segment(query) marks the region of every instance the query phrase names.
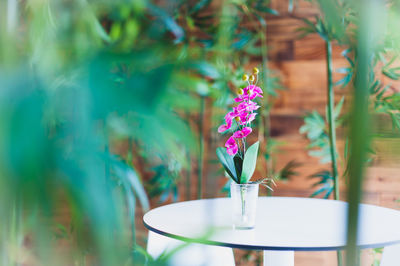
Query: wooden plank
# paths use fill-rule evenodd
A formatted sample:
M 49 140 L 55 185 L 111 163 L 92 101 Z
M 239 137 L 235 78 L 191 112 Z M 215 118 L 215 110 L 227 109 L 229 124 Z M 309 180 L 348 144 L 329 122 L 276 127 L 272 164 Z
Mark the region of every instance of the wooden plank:
M 398 168 L 378 167 L 369 167 L 367 170 L 367 177 L 365 181 L 364 190 L 369 191 L 378 191 L 384 193 L 390 192 L 395 193 L 400 191 L 400 173 Z M 400 192 L 399 195 L 400 197 Z
M 325 112 L 326 100 L 326 84 L 327 80 L 326 75 L 326 64 L 325 60 L 297 60 L 295 61 L 271 62 L 270 66 L 274 69 L 278 69 L 283 77 L 282 82 L 287 89 L 279 92 L 279 105 L 274 107 L 274 111 L 278 110 L 294 114 L 303 115 L 308 111 L 315 109 L 321 112 Z M 333 62 L 335 68 L 346 66 L 347 64 L 344 59 L 338 59 Z M 345 90 L 336 89 L 336 102 L 344 95 Z M 334 81 L 339 80 L 343 75 L 339 73 L 333 73 L 333 77 Z
M 294 39 L 294 60 L 325 60 L 326 56 L 325 41 L 317 34 L 312 34 L 300 39 Z M 332 50 L 332 59 L 344 59 L 341 52 L 347 48 L 337 45 L 333 45 Z

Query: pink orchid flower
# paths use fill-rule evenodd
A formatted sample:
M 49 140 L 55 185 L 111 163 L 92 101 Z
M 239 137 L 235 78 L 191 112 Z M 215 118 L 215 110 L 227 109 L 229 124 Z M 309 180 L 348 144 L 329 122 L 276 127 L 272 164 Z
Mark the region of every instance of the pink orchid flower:
M 231 128 L 232 122 L 225 124 L 219 126 L 218 128 L 218 132 L 220 133 L 224 132 L 229 129 Z
M 243 102 L 239 104 L 236 108 L 236 111 L 240 113 L 247 112 L 251 112 L 256 110 L 261 107 L 260 106 L 256 104 L 256 103 L 252 101 L 247 101 L 249 102 Z
M 244 138 L 248 136 L 252 131 L 252 128 L 248 127 L 244 127 L 242 130 L 236 131 L 233 135 L 234 138 Z
M 232 128 L 233 120 L 235 119 L 237 126 L 233 135 L 229 138 L 225 144 L 226 149 L 228 154 L 233 155 L 239 152 L 239 148 L 238 144 L 242 143 L 244 148 L 245 147 L 243 143 L 246 141 L 246 137 L 252 132 L 252 128 L 250 127 L 250 123 L 254 120 L 257 114 L 255 112 L 260 106 L 256 102 L 251 101 L 258 97 L 261 98 L 263 97 L 263 92 L 261 88 L 256 85 L 255 76 L 254 78 L 253 74 L 250 80 L 247 75 L 244 75 L 244 81 L 248 81 L 248 86 L 242 89 L 239 89 L 237 97 L 233 100 L 239 104 L 235 107 L 233 107 L 231 111 L 226 114 L 224 120 L 226 122 L 218 127 L 218 132 L 222 133 Z M 258 69 L 254 74 L 254 75 L 258 75 Z M 241 153 L 243 157 L 243 150 Z
M 237 102 L 247 102 L 256 98 L 257 97 L 263 98 L 263 92 L 261 88 L 257 86 L 253 85 L 249 85 L 243 89 L 243 94 L 238 95 L 238 97 L 234 98 L 234 101 Z
M 251 113 L 249 114 L 245 113 L 244 116 L 240 116 L 240 119 L 239 124 L 242 125 L 242 126 L 248 124 L 246 123 L 251 123 L 255 118 L 257 114 L 255 113 Z
M 232 135 L 227 141 L 225 144 L 226 149 L 228 154 L 233 156 L 234 155 L 238 152 L 238 147 L 234 137 Z
M 249 95 L 250 100 L 252 100 L 257 97 L 263 97 L 262 95 L 263 93 L 262 89 L 260 87 L 253 85 L 249 85 L 251 86 L 247 86 L 244 90 L 245 94 Z
M 239 95 L 237 96 L 239 97 L 234 98 L 235 103 L 236 102 L 249 101 L 250 99 L 249 95 L 244 93 L 245 94 Z
M 240 115 L 234 108 L 234 111 L 232 112 L 227 113 L 225 116 L 225 124 L 224 124 L 220 126 L 219 125 L 218 132 L 221 133 L 231 128 L 232 124 L 232 120 L 236 117 Z

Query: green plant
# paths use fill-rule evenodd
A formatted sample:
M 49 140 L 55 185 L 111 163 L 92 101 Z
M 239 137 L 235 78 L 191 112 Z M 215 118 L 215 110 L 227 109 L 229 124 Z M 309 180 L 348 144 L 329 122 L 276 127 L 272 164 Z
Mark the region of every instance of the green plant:
M 325 23 L 332 29 L 337 41 L 349 47 L 342 53 L 351 66 L 340 70 L 345 76 L 336 83 L 344 86 L 348 84 L 354 88 L 353 92 L 351 113 L 347 119 L 350 128 L 349 140 L 346 144 L 345 157 L 347 161 L 345 174 L 349 179 L 348 198 L 349 205 L 348 214 L 348 225 L 346 265 L 359 265 L 357 243 L 357 227 L 359 203 L 362 195 L 362 186 L 365 166 L 368 161 L 367 153 L 370 148 L 369 143 L 371 139 L 368 122 L 369 114 L 378 111 L 381 104 L 379 94 L 380 90 L 385 91 L 385 87 L 375 80 L 375 73 L 380 52 L 385 53 L 389 50 L 394 51 L 393 40 L 384 43 L 377 42 L 381 38 L 386 38 L 382 33 L 387 29 L 387 25 L 383 24 L 381 19 L 392 6 L 385 6 L 378 2 L 370 1 L 361 4 L 357 1 L 342 2 L 333 0 L 331 1 L 318 1 L 323 13 Z M 383 74 L 393 79 L 397 78 L 395 69 L 388 70 L 389 64 L 385 64 L 382 70 Z M 380 111 L 384 110 L 391 117 L 395 128 L 397 117 L 392 115 L 395 105 L 391 105 L 388 109 L 384 108 Z M 317 18 L 316 29 L 323 29 L 324 23 L 319 23 Z M 330 177 L 323 176 L 328 183 L 332 181 Z
M 305 118 L 305 124 L 300 130 L 301 133 L 306 133 L 311 142 L 309 148 L 315 149 L 308 153 L 313 156 L 321 157 L 321 163 L 331 162 L 331 171 L 322 171 L 311 176 L 320 180 L 312 186 L 321 186 L 310 196 L 315 196 L 324 192 L 327 199 L 331 193 L 334 192 L 334 199 L 339 199 L 340 192 L 339 187 L 338 158 L 336 140 L 336 128 L 343 122 L 339 119 L 340 111 L 343 105 L 344 97 L 335 107 L 334 98 L 334 85 L 338 85 L 346 86 L 350 81 L 355 80 L 355 87 L 357 92 L 357 86 L 365 87 L 370 83 L 366 79 L 369 73 L 373 73 L 373 70 L 362 66 L 359 81 L 363 80 L 363 84 L 357 84 L 357 79 L 354 79 L 354 72 L 352 69 L 357 67 L 353 60 L 349 56 L 349 52 L 352 48 L 345 50 L 342 54 L 350 64 L 350 68 L 346 68 L 339 70 L 346 75 L 335 84 L 332 79 L 332 42 L 335 41 L 340 44 L 352 47 L 349 29 L 354 23 L 360 27 L 355 18 L 356 10 L 354 3 L 345 3 L 341 1 L 317 1 L 323 13 L 323 17 L 316 17 L 314 23 L 306 19 L 303 20 L 307 26 L 299 29 L 302 36 L 312 33 L 318 33 L 321 38 L 325 41 L 326 51 L 327 73 L 327 103 L 326 120 L 315 111 Z M 356 117 L 349 120 L 354 124 L 354 119 L 360 119 L 357 124 L 362 132 L 367 132 L 365 125 L 361 123 L 366 121 L 366 115 L 360 113 L 362 108 L 368 103 L 364 99 L 364 92 L 361 92 L 362 88 L 358 88 L 359 94 L 354 96 L 363 98 L 354 102 L 355 108 L 353 113 Z M 351 155 L 348 157 L 353 160 L 348 163 L 348 169 L 356 165 L 357 171 L 361 171 L 362 167 L 359 160 L 363 158 L 364 153 L 356 149 L 363 148 L 358 139 L 355 149 L 359 152 L 357 160 Z M 355 191 L 355 195 L 351 195 L 353 201 L 359 201 L 360 192 Z M 342 260 L 340 250 L 338 253 L 338 261 L 341 266 Z M 352 205 L 353 211 L 357 211 L 358 206 Z M 359 182 L 355 186 L 361 185 L 360 177 L 356 177 Z M 360 64 L 364 64 L 368 66 L 368 62 L 357 62 Z M 353 132 L 352 142 L 357 134 Z M 354 258 L 355 253 L 351 253 L 349 257 Z M 367 139 L 363 138 L 365 145 Z M 349 154 L 345 154 L 346 159 Z M 353 242 L 349 245 L 355 245 Z M 370 52 L 366 50 L 362 52 Z M 349 236 L 349 240 L 353 241 Z M 352 219 L 348 221 L 351 223 Z
M 170 161 L 160 164 L 152 168 L 155 173 L 155 175 L 148 181 L 147 185 L 147 189 L 149 192 L 149 197 L 154 198 L 152 197 L 160 196 L 160 203 L 164 203 L 168 198 L 172 197 L 173 201 L 178 201 L 178 192 L 177 181 L 179 177 L 182 167 L 178 161 L 174 160 L 170 160 Z
M 89 257 L 98 265 L 133 265 L 140 264 L 131 251 L 136 249 L 135 213 L 139 206 L 146 210 L 149 205 L 142 183 L 143 178 L 132 162 L 138 158 L 138 154 L 122 156 L 114 151 L 113 144 L 124 139 L 133 139 L 142 150 L 151 154 L 174 155 L 180 163 L 186 159 L 178 152 L 183 146 L 194 151 L 195 146 L 191 132 L 177 113 L 184 108 L 184 100 L 191 99 L 189 85 L 198 84 L 197 75 L 207 72 L 207 77 L 213 74 L 211 65 L 193 58 L 177 60 L 180 49 L 173 41 L 182 39 L 182 32 L 172 18 L 146 1 L 115 1 L 108 3 L 101 1 L 72 1 L 67 4 L 61 1 L 29 1 L 17 3 L 18 19 L 22 31 L 18 34 L 15 27 L 10 33 L 5 27 L 9 23 L 2 20 L 12 15 L 6 13 L 1 2 L 0 51 L 2 73 L 0 77 L 0 84 L 4 89 L 0 97 L 2 117 L 0 132 L 0 162 L 1 217 L 12 217 L 4 220 L 0 232 L 1 244 L 1 261 L 10 265 L 16 263 L 11 251 L 7 248 L 10 243 L 22 243 L 17 249 L 25 248 L 21 240 L 28 236 L 32 239 L 32 254 L 36 254 L 42 265 L 84 265 Z M 52 240 L 52 226 L 59 215 L 59 210 L 70 211 L 73 218 L 73 230 L 65 237 L 78 239 L 67 256 L 59 255 Z M 150 36 L 153 29 L 161 30 L 160 34 Z M 160 58 L 159 53 L 166 55 Z M 170 31 L 174 36 L 171 40 Z
M 372 266 L 379 266 L 380 264 L 380 259 L 383 252 L 383 248 L 374 248 L 373 250 L 372 248 L 373 262 L 371 265 Z
M 336 130 L 340 123 L 339 117 L 344 101 L 344 97 L 335 107 L 334 98 L 334 83 L 332 77 L 333 68 L 332 63 L 332 43 L 335 39 L 342 43 L 343 36 L 338 34 L 335 30 L 338 26 L 343 28 L 347 27 L 348 19 L 343 19 L 343 24 L 334 26 L 329 21 L 325 21 L 320 17 L 317 16 L 314 23 L 307 19 L 303 19 L 306 26 L 298 29 L 301 38 L 311 33 L 316 33 L 325 41 L 326 55 L 327 81 L 327 101 L 326 116 L 325 120 L 316 110 L 304 118 L 305 123 L 300 129 L 300 133 L 306 133 L 311 142 L 308 148 L 312 150 L 308 153 L 312 156 L 321 157 L 320 163 L 331 163 L 331 170 L 321 172 L 311 176 L 313 178 L 320 178 L 320 181 L 314 185 L 324 185 L 311 195 L 314 196 L 325 191 L 325 197 L 328 198 L 331 193 L 334 192 L 334 198 L 339 200 L 339 176 L 337 159 L 338 159 L 336 139 Z M 337 3 L 332 1 L 331 6 L 343 8 Z M 328 173 L 330 176 L 326 177 Z
M 227 2 L 221 6 L 221 16 L 219 10 L 208 12 L 211 1 L 175 1 L 171 3 L 174 8 L 155 4 L 152 1 L 9 1 L 0 3 L 0 67 L 8 73 L 0 76 L 1 87 L 9 88 L 0 95 L 4 119 L 0 123 L 1 184 L 2 204 L 0 210 L 3 217 L 11 213 L 14 207 L 16 218 L 8 221 L 0 232 L 2 240 L 10 236 L 4 233 L 12 227 L 10 238 L 19 240 L 28 234 L 24 224 L 16 226 L 18 221 L 32 220 L 33 239 L 43 244 L 40 253 L 50 266 L 53 264 L 53 245 L 49 244 L 52 233 L 41 225 L 35 210 L 55 216 L 59 206 L 52 203 L 66 200 L 65 206 L 71 210 L 74 222 L 73 234 L 67 234 L 67 237 L 78 238 L 79 246 L 73 246 L 73 257 L 77 264 L 84 264 L 88 256 L 100 261 L 99 265 L 140 264 L 132 254 L 137 254 L 138 245 L 136 245 L 135 213 L 138 207 L 147 208 L 147 194 L 160 196 L 162 200 L 171 195 L 177 197 L 179 177 L 182 171 L 190 172 L 191 157 L 203 165 L 205 148 L 203 129 L 196 131 L 191 125 L 198 109 L 205 125 L 207 102 L 217 107 L 230 92 L 229 86 L 235 82 L 233 74 L 241 71 L 237 66 L 244 64 L 248 58 L 261 53 L 257 43 L 263 36 L 240 24 L 247 17 L 234 7 L 245 6 Z M 246 1 L 246 4 L 255 9 L 262 6 L 264 9 L 256 12 L 261 20 L 263 14 L 274 13 L 264 1 Z M 198 197 L 203 193 L 200 189 L 203 181 L 202 167 L 198 167 Z M 16 16 L 6 13 L 8 2 L 16 3 Z M 122 152 L 114 147 L 129 140 L 129 151 Z M 23 207 L 29 210 L 22 215 L 20 201 L 27 202 Z M 154 166 L 156 171 L 150 179 L 146 175 Z M 120 247 L 115 254 L 110 252 L 112 245 Z M 6 249 L 2 249 L 1 257 L 8 257 Z M 159 164 L 153 163 L 155 158 L 162 158 Z M 57 262 L 63 264 L 63 258 L 59 257 Z M 115 241 L 106 241 L 111 235 Z M 13 194 L 16 191 L 23 191 L 27 193 Z M 148 190 L 145 194 L 142 182 Z M 168 168 L 171 163 L 178 167 Z M 83 246 L 89 247 L 80 253 Z M 24 132 L 30 132 L 29 139 Z

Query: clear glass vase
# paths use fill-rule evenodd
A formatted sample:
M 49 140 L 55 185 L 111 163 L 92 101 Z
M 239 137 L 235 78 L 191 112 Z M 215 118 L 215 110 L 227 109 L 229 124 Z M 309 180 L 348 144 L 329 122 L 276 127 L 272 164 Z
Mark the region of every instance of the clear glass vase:
M 257 201 L 258 197 L 259 183 L 238 184 L 232 181 L 230 188 L 232 207 L 233 212 L 232 213 L 233 225 L 235 229 L 251 229 L 255 227 Z

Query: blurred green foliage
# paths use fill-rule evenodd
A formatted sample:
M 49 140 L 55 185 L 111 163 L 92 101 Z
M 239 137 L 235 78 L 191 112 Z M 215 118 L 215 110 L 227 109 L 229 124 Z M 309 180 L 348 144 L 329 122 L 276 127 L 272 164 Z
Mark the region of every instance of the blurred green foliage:
M 163 258 L 154 262 L 137 243 L 135 217 L 138 204 L 145 210 L 149 208 L 149 197 L 160 196 L 160 201 L 177 200 L 179 175 L 186 169 L 190 169 L 193 157 L 202 165 L 204 139 L 203 135 L 205 104 L 210 101 L 215 109 L 225 108 L 232 101 L 231 90 L 236 88 L 245 64 L 253 57 L 266 57 L 265 48 L 260 48 L 258 41 L 264 42 L 265 14 L 278 14 L 264 1 L 227 1 L 223 6 L 209 0 L 195 1 L 171 0 L 166 5 L 148 0 L 119 0 L 25 1 L 7 0 L 0 3 L 0 155 L 0 216 L 5 217 L 0 228 L 0 260 L 2 265 L 18 265 L 22 263 L 38 262 L 42 265 L 121 265 L 164 264 Z M 269 82 L 267 91 L 275 97 L 276 77 L 264 66 L 264 80 Z M 255 27 L 262 26 L 255 32 L 242 23 L 254 15 Z M 57 242 L 60 238 L 66 240 L 69 252 L 61 254 Z M 128 152 L 118 152 L 113 144 L 128 141 Z M 149 171 L 153 177 L 145 185 L 143 178 Z M 190 126 L 199 122 L 202 126 L 197 132 Z M 71 217 L 71 221 L 59 221 L 60 217 Z M 27 254 L 23 262 L 20 253 Z M 215 122 L 221 118 L 217 111 Z M 202 183 L 202 172 L 198 181 Z
M 0 53 L 1 71 L 0 82 L 2 89 L 0 97 L 2 118 L 0 122 L 1 190 L 0 214 L 5 218 L 0 229 L 2 265 L 20 265 L 19 252 L 27 252 L 42 265 L 85 265 L 88 260 L 97 265 L 143 264 L 145 258 L 135 251 L 135 211 L 138 199 L 145 210 L 150 206 L 140 177 L 132 164 L 132 156 L 125 158 L 111 154 L 109 144 L 110 139 L 134 138 L 150 154 L 174 155 L 184 163 L 186 158 L 180 154 L 183 146 L 195 149 L 192 133 L 176 112 L 189 107 L 181 104 L 191 98 L 202 75 L 215 79 L 217 72 L 213 66 L 184 53 L 176 44 L 184 37 L 184 31 L 165 11 L 144 1 L 30 1 L 24 2 L 9 1 L 2 3 L 1 16 L 8 23 L 2 23 Z M 66 256 L 58 255 L 53 235 L 56 219 L 63 213 L 70 213 L 72 220 L 68 235 L 72 251 Z M 15 14 L 7 10 L 6 5 L 16 5 Z M 32 248 L 25 250 L 27 238 L 32 242 Z
M 389 80 L 383 81 L 383 76 L 394 81 L 399 80 L 398 67 L 392 66 L 398 56 L 399 49 L 396 34 L 393 33 L 393 24 L 398 18 L 396 1 L 392 1 L 389 9 L 383 13 L 376 14 L 381 21 L 379 25 L 374 25 L 372 30 L 378 31 L 376 38 L 381 40 L 375 46 L 372 52 L 372 56 L 369 60 L 370 67 L 368 68 L 369 84 L 370 112 L 376 116 L 382 115 L 391 118 L 393 129 L 391 133 L 377 131 L 373 133 L 375 137 L 391 137 L 400 124 L 398 113 L 400 107 L 396 104 L 398 93 Z M 305 26 L 297 29 L 300 38 L 316 32 L 323 40 L 343 47 L 342 55 L 348 63 L 347 67 L 337 69 L 336 72 L 341 73 L 342 77 L 337 81 L 327 85 L 338 87 L 342 89 L 354 86 L 355 78 L 355 72 L 358 60 L 356 51 L 358 43 L 357 35 L 359 31 L 360 19 L 358 15 L 360 11 L 357 1 L 330 1 L 310 1 L 321 7 L 322 16 L 318 16 L 313 20 L 303 19 Z M 304 117 L 304 125 L 300 128 L 300 133 L 305 133 L 310 141 L 309 154 L 319 158 L 321 164 L 332 162 L 334 156 L 345 163 L 343 176 L 348 172 L 347 160 L 349 156 L 348 138 L 345 134 L 346 149 L 341 157 L 337 152 L 332 153 L 328 126 L 330 120 L 328 115 L 331 107 L 327 106 L 326 117 L 315 111 Z M 335 128 L 348 129 L 350 116 L 345 113 L 341 116 L 341 110 L 344 103 L 349 101 L 350 97 L 341 99 L 331 110 L 335 124 Z M 317 195 L 326 189 L 329 193 L 324 196 L 329 197 L 335 182 L 333 172 L 330 178 L 321 178 L 316 184 L 323 185 L 313 195 Z M 315 178 L 325 177 L 328 172 L 324 170 L 311 177 Z M 369 146 L 365 148 L 370 154 L 374 154 L 373 149 Z M 327 66 L 328 75 L 335 70 Z M 367 161 L 371 161 L 370 157 Z
M 330 79 L 332 69 L 330 65 L 330 43 L 334 42 L 345 47 L 342 54 L 349 63 L 348 67 L 338 70 L 345 76 L 334 84 L 348 87 L 352 90 L 351 99 L 352 105 L 348 116 L 342 117 L 342 123 L 346 128 L 345 143 L 345 170 L 343 174 L 348 179 L 348 200 L 349 204 L 348 215 L 347 248 L 346 265 L 360 265 L 357 244 L 357 231 L 359 203 L 362 197 L 362 187 L 366 164 L 369 160 L 367 155 L 372 137 L 379 137 L 384 136 L 378 132 L 371 132 L 372 126 L 369 119 L 370 115 L 383 114 L 391 118 L 394 132 L 398 123 L 397 114 L 399 110 L 395 104 L 397 95 L 396 88 L 388 92 L 391 82 L 380 80 L 379 72 L 393 81 L 398 79 L 396 67 L 391 67 L 392 62 L 398 57 L 399 48 L 398 35 L 393 32 L 394 22 L 399 20 L 398 1 L 381 2 L 372 0 L 364 1 L 352 1 L 330 0 L 327 1 L 315 1 L 319 6 L 322 12 L 321 17 L 317 17 L 314 22 L 305 20 L 306 27 L 300 29 L 303 35 L 316 32 L 327 42 L 328 96 L 328 118 L 326 122 L 330 124 L 330 144 L 326 140 L 326 134 L 322 134 L 325 122 L 322 116 L 315 112 L 310 116 L 305 118 L 306 123 L 302 129 L 306 133 L 313 143 L 319 143 L 319 150 L 317 154 L 324 159 L 328 145 L 331 151 L 332 172 L 326 171 L 314 174 L 320 181 L 316 184 L 321 186 L 313 195 L 325 192 L 327 196 L 334 187 L 338 192 L 336 184 L 337 168 L 335 161 L 337 156 L 336 149 L 336 142 L 334 122 L 336 118 L 334 114 L 333 93 L 333 85 Z M 341 257 L 338 251 L 338 259 L 341 264 Z M 382 96 L 389 102 L 382 102 Z M 316 129 L 311 128 L 311 125 L 317 125 Z M 337 193 L 334 198 L 339 198 Z

